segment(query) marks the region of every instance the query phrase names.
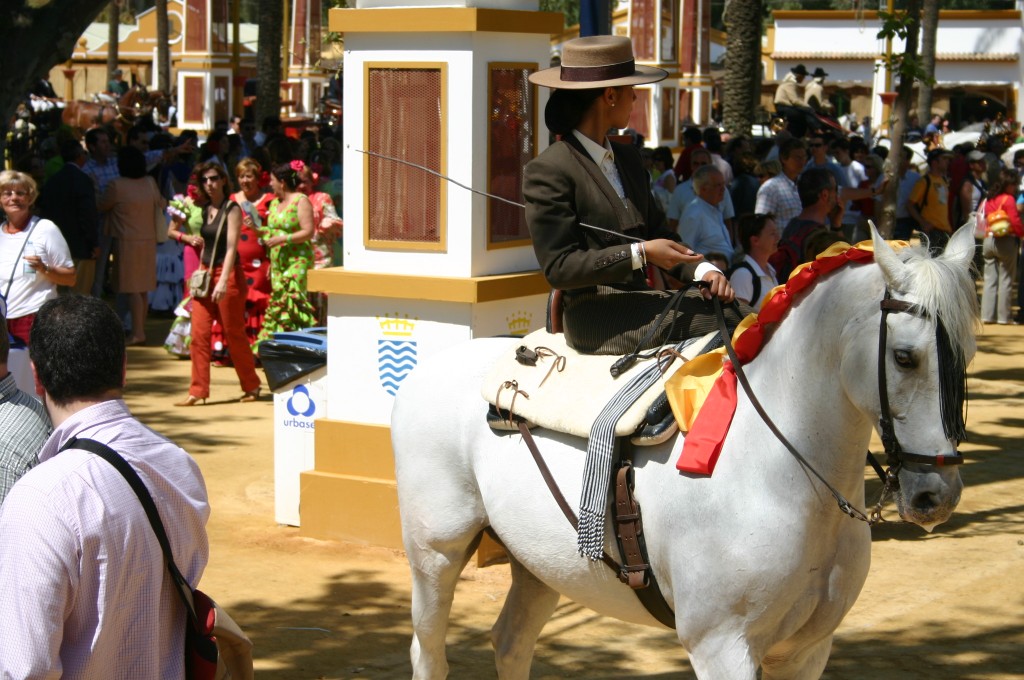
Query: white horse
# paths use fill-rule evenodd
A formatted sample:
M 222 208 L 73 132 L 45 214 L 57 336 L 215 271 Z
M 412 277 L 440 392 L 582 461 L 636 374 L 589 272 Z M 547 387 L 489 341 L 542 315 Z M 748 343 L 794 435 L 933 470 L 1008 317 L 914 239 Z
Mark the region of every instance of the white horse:
M 855 601 L 868 574 L 871 542 L 869 526 L 840 512 L 829 492 L 773 437 L 741 391 L 736 413 L 715 471 L 709 478 L 680 474 L 674 465 L 682 440 L 634 450 L 635 494 L 641 507 L 649 559 L 664 596 L 675 612 L 675 629 L 699 678 L 753 680 L 760 666 L 764 680 L 818 678 L 827 664 L 834 632 Z M 484 528 L 491 527 L 508 550 L 513 583 L 492 634 L 499 678 L 528 679 L 536 639 L 562 594 L 599 613 L 642 624 L 659 625 L 609 567 L 577 554 L 577 537 L 547 489 L 519 433 L 497 433 L 487 426 L 479 382 L 497 354 L 511 349 L 514 339 L 476 340 L 421 364 L 400 388 L 393 411 L 392 431 L 404 542 L 412 572 L 413 678 L 422 679 L 446 677 L 445 635 L 456 583 Z M 778 427 L 812 465 L 857 507 L 864 508 L 864 459 L 872 429 L 881 416 L 877 366 L 883 360 L 896 436 L 904 450 L 928 456 L 955 455 L 957 443 L 941 427 L 936 319 L 941 320 L 954 348 L 969 362 L 975 351 L 977 300 L 969 269 L 975 245 L 970 230 L 960 229 L 934 260 L 921 248 L 894 250 L 874 233 L 874 263 L 846 266 L 824 277 L 798 298 L 746 371 L 750 383 Z M 957 468 L 906 462 L 898 475 L 897 507 L 902 518 L 930 528 L 948 519 L 958 502 L 962 486 Z M 585 440 L 537 430 L 536 442 L 570 505 L 580 497 Z M 886 292 L 924 312 L 881 315 L 880 303 Z M 888 325 L 884 356 L 879 356 L 880 322 Z M 607 553 L 618 555 L 608 531 Z

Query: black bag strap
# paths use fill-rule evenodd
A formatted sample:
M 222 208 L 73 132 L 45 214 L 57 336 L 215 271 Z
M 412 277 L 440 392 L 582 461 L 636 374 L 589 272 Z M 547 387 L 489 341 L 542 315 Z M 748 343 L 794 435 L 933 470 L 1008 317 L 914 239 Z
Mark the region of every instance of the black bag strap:
M 921 201 L 917 206 L 919 212 L 924 208 L 927 203 L 929 193 L 930 193 L 931 184 L 930 173 L 926 173 L 924 177 L 925 181 L 925 189 Z
M 752 298 L 750 302 L 752 305 L 760 301 L 761 283 L 760 277 L 749 262 L 742 260 L 732 267 L 728 269 L 725 274 L 727 279 L 731 279 L 732 275 L 739 269 L 745 269 L 749 271 L 752 278 Z
M 192 589 L 175 564 L 167 536 L 157 508 L 147 488 L 133 467 L 118 453 L 108 446 L 92 439 L 72 437 L 60 450 L 79 449 L 95 454 L 109 463 L 124 477 L 135 493 L 144 509 L 163 552 L 166 564 L 192 623 L 196 625 L 198 621 L 193 602 Z
M 208 268 L 212 268 L 221 233 L 228 214 L 233 207 L 238 206 L 235 202 L 229 199 L 225 199 L 220 206 L 218 210 L 217 221 L 217 228 L 213 244 L 208 257 L 203 257 L 208 254 L 204 251 L 200 259 L 200 264 Z M 206 211 L 204 211 L 204 224 L 206 220 Z
M 24 241 L 17 257 L 15 260 L 11 275 L 6 288 L 2 296 L 0 296 L 5 302 L 8 298 L 11 288 L 24 252 L 36 225 L 39 221 L 40 217 L 34 216 L 30 218 L 30 224 Z M 6 314 L 6 306 L 4 310 Z M 6 224 L 6 219 L 4 223 Z

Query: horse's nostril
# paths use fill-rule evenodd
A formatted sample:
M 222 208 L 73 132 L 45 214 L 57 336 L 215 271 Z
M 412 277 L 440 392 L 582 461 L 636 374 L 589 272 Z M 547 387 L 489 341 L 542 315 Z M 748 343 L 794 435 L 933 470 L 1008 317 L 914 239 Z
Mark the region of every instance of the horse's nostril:
M 933 510 L 939 505 L 937 495 L 932 492 L 923 492 L 917 494 L 913 497 L 912 506 L 915 510 L 922 512 L 929 512 Z

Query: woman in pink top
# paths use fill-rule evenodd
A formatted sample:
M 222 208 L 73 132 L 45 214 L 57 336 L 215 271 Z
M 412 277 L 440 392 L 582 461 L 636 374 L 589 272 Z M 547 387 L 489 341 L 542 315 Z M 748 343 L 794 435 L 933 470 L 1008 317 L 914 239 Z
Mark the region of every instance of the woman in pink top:
M 984 278 L 982 298 L 982 318 L 985 323 L 1011 324 L 1012 286 L 1016 268 L 1019 239 L 1024 237 L 1024 227 L 1016 207 L 1016 196 L 1019 184 L 1019 177 L 1014 170 L 1002 169 L 989 190 L 984 210 L 988 225 L 988 233 L 983 242 L 982 253 L 984 260 Z

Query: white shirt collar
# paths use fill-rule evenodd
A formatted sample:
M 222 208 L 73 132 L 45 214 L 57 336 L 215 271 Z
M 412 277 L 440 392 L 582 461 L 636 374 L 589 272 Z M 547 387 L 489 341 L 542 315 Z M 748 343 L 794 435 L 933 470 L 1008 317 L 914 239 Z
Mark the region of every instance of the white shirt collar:
M 607 139 L 603 146 L 597 143 L 582 133 L 578 130 L 573 130 L 573 134 L 596 164 L 600 167 L 607 155 L 613 156 L 611 146 Z
M 744 256 L 744 261 L 751 265 L 755 273 L 759 276 L 769 276 L 774 280 L 776 277 L 776 273 L 773 266 L 769 263 L 768 268 L 769 272 L 765 272 L 757 262 L 749 254 Z

